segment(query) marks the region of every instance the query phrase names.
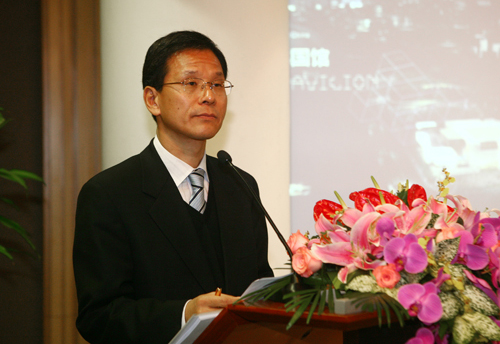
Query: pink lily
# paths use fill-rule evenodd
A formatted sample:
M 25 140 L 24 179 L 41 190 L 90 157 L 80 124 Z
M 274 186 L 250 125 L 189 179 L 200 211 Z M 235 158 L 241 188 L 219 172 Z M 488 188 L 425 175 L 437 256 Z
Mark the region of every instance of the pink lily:
M 449 207 L 445 204 L 436 200 L 431 196 L 428 202 L 430 208 L 433 214 L 441 215 L 436 221 L 434 227 L 437 229 L 445 228 L 446 227 L 450 227 L 451 224 L 456 222 L 458 218 L 458 215 L 456 211 L 452 211 L 451 214 Z
M 469 231 L 472 226 L 478 220 L 475 220 L 476 214 L 471 205 L 469 201 L 465 198 L 461 196 L 456 196 L 448 195 L 446 198 L 450 200 L 454 203 L 456 210 L 457 215 L 462 219 L 464 223 L 464 228 Z
M 438 233 L 436 237 L 436 242 L 438 243 L 444 240 L 451 239 L 458 237 L 460 232 L 465 230 L 460 224 L 456 223 L 451 223 L 450 226 L 446 226 L 442 228 L 441 229 Z
M 375 208 L 368 199 L 366 202 L 363 207 L 363 210 L 361 211 L 355 208 L 349 208 L 344 210 L 344 214 L 342 215 L 341 220 L 345 225 L 351 228 L 352 228 L 357 221 L 364 215 L 370 213 L 375 212 Z
M 323 233 L 326 232 L 334 230 L 334 226 L 328 219 L 324 218 L 326 217 L 322 214 L 321 213 L 318 219 L 315 223 L 315 227 L 316 233 L 320 236 L 322 236 Z
M 349 242 L 345 241 L 346 237 L 339 236 L 335 238 L 341 241 L 323 245 L 314 245 L 311 249 L 316 256 L 325 263 L 329 263 L 346 267 L 342 272 L 339 278 L 345 283 L 348 274 L 358 268 L 365 270 L 370 270 L 376 268 L 377 266 L 385 264 L 383 260 L 372 260 L 372 256 L 380 255 L 381 250 L 375 246 L 371 245 L 368 239 L 368 232 L 371 227 L 375 227 L 374 221 L 381 216 L 375 212 L 371 212 L 362 216 L 353 226 L 350 233 Z
M 376 210 L 381 212 L 394 214 L 393 219 L 400 233 L 405 234 L 411 233 L 420 236 L 425 229 L 432 216 L 430 212 L 424 207 L 425 203 L 420 199 L 414 201 L 415 206 L 410 210 L 408 206 L 402 201 L 397 201 L 395 205 L 391 204 L 385 204 L 376 207 Z

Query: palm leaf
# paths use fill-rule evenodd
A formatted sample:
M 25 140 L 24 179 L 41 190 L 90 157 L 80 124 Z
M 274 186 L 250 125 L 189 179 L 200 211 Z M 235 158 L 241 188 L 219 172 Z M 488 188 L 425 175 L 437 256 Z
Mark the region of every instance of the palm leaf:
M 0 245 L 0 253 L 5 255 L 6 256 L 10 259 L 11 259 L 12 261 L 13 257 L 4 246 Z
M 31 241 L 29 237 L 29 234 L 23 227 L 13 220 L 6 218 L 5 217 L 0 215 L 0 223 L 9 228 L 14 229 L 17 233 L 21 235 L 26 242 L 30 245 L 33 250 L 37 250 L 36 249 L 34 245 Z
M 0 201 L 1 201 L 5 203 L 15 207 L 17 209 L 18 209 L 14 202 L 13 201 L 9 199 L 4 197 L 0 197 Z
M 401 326 L 404 326 L 404 320 L 410 319 L 410 317 L 406 309 L 394 299 L 386 294 L 382 293 L 351 293 L 346 295 L 346 297 L 352 299 L 355 306 L 359 307 L 360 305 L 362 310 L 370 312 L 377 311 L 378 315 L 379 326 L 382 326 L 382 309 L 386 312 L 388 326 L 390 326 L 392 320 L 391 317 L 391 310 L 396 316 Z
M 319 302 L 318 310 L 318 314 L 321 315 L 324 311 L 325 306 L 326 302 L 326 297 L 329 292 L 328 289 L 324 292 L 321 292 L 320 294 L 321 296 Z
M 286 330 L 290 329 L 301 316 L 309 305 L 314 295 L 315 294 L 313 294 L 299 298 L 301 299 L 300 305 L 297 311 L 295 312 L 290 321 L 287 325 Z
M 268 285 L 264 288 L 253 292 L 246 295 L 240 298 L 237 302 L 241 300 L 251 303 L 254 303 L 260 300 L 266 300 L 275 294 L 283 289 L 289 284 L 293 281 L 293 275 L 289 275 L 277 280 L 274 282 Z
M 315 309 L 316 309 L 316 307 L 320 298 L 321 292 L 321 290 L 317 290 L 310 308 L 308 316 L 306 320 L 306 324 L 309 324 Z
M 335 312 L 334 299 L 334 292 L 333 287 L 331 284 L 327 286 L 328 301 L 328 305 L 330 313 L 334 313 Z
M 23 187 L 23 188 L 27 189 L 27 185 L 25 181 L 25 179 L 30 179 L 38 181 L 43 182 L 43 179 L 39 176 L 33 173 L 27 171 L 14 169 L 10 170 L 8 170 L 4 168 L 0 168 L 0 177 L 17 183 Z

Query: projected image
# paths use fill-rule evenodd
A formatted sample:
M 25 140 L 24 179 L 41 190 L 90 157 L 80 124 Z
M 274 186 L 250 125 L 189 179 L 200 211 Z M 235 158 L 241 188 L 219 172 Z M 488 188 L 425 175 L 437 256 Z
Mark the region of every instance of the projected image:
M 451 188 L 451 193 L 468 195 L 475 209 L 490 205 L 500 208 L 500 98 L 500 3 L 492 1 L 424 0 L 366 0 L 312 1 L 290 0 L 290 65 L 292 160 L 291 172 L 292 230 L 312 230 L 312 208 L 315 202 L 323 198 L 334 200 L 333 190 L 337 191 L 347 200 L 350 192 L 371 186 L 370 175 L 374 176 L 383 188 L 396 189 L 399 182 L 419 183 L 430 191 L 436 190 L 436 181 L 443 179 L 442 169 L 446 168 L 458 180 Z

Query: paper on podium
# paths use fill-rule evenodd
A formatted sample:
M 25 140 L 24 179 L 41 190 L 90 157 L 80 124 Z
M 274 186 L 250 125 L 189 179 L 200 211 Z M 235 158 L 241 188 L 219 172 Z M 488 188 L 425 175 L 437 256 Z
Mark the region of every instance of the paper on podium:
M 241 297 L 243 297 L 251 293 L 264 288 L 270 284 L 278 280 L 291 275 L 292 274 L 287 274 L 289 275 L 274 277 L 266 277 L 258 279 L 252 282 L 247 288 L 244 292 Z
M 221 311 L 220 309 L 216 311 L 198 314 L 193 315 L 185 325 L 181 329 L 170 342 L 170 344 L 189 344 L 194 342 L 208 326 L 217 316 Z
M 344 298 L 337 298 L 334 293 L 334 306 L 336 314 L 346 315 L 351 314 L 362 312 L 361 306 L 354 306 L 355 301 L 350 299 Z M 245 291 L 242 296 L 242 297 L 253 292 L 264 288 L 275 281 L 287 276 L 291 275 L 290 273 L 289 275 L 276 277 L 268 277 L 259 279 L 254 281 L 250 285 Z
M 169 344 L 186 344 L 193 343 L 216 317 L 222 311 L 220 310 L 212 312 L 204 313 L 194 315 L 190 319 L 181 329 L 170 342 Z M 263 288 L 275 281 L 283 277 L 284 276 L 278 277 L 269 277 L 258 279 L 251 283 L 247 288 L 242 295 L 242 297 L 252 292 Z

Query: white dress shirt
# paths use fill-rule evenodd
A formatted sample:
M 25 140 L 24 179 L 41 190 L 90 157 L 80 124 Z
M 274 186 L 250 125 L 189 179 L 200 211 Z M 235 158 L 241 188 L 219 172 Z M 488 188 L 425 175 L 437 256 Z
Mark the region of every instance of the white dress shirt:
M 190 182 L 188 178 L 189 174 L 195 169 L 185 162 L 173 155 L 162 146 L 157 136 L 155 136 L 153 143 L 155 148 L 164 164 L 169 172 L 183 199 L 187 203 L 189 203 L 193 190 Z M 209 179 L 206 164 L 206 153 L 197 168 L 201 168 L 205 171 L 204 186 L 204 198 L 206 203 L 208 200 Z
M 164 148 L 161 144 L 157 136 L 155 136 L 153 143 L 156 150 L 171 176 L 183 199 L 187 203 L 189 203 L 193 190 L 190 182 L 188 178 L 189 174 L 195 169 L 190 165 L 176 157 Z M 205 171 L 204 184 L 204 197 L 206 203 L 208 200 L 209 178 L 208 176 L 206 164 L 206 155 L 205 153 L 198 167 Z M 185 325 L 185 312 L 187 303 L 192 300 L 188 300 L 184 306 L 181 319 L 181 327 Z

